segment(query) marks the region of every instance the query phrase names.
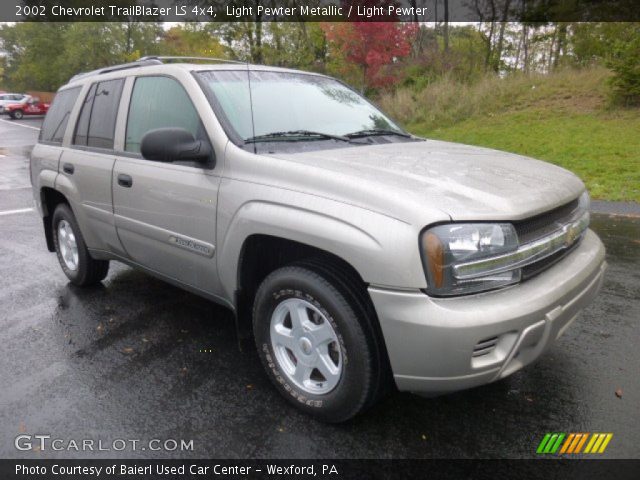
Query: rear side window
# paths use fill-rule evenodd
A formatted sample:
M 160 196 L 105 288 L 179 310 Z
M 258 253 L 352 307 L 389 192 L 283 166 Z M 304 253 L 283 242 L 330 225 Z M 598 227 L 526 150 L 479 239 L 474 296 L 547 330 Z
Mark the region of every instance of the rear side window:
M 198 113 L 183 87 L 174 79 L 167 77 L 149 77 L 138 77 L 135 82 L 131 98 L 127 123 L 125 146 L 125 151 L 140 153 L 140 142 L 145 133 L 154 129 L 170 127 L 178 127 L 183 128 L 193 134 L 195 138 L 202 139 L 206 138 Z
M 84 102 L 77 125 L 73 144 L 106 149 L 113 149 L 116 119 L 124 81 L 123 79 L 117 79 L 97 83 L 92 85 Z
M 84 101 L 76 126 L 76 130 L 73 143 L 77 145 L 87 145 L 87 139 L 90 116 L 97 84 L 93 84 L 90 88 Z
M 40 133 L 40 141 L 61 144 L 67 125 L 71 111 L 77 99 L 81 89 L 79 86 L 61 91 L 57 94 L 50 108 L 45 117 Z

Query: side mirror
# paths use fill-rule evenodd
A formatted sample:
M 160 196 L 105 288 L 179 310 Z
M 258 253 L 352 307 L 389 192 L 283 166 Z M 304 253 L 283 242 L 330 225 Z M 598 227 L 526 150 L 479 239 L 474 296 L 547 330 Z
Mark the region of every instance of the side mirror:
M 156 161 L 165 162 L 183 161 L 208 162 L 212 156 L 212 148 L 208 142 L 200 140 L 196 140 L 194 136 L 186 130 L 181 128 L 161 128 L 148 131 L 142 138 L 140 148 L 143 158 Z

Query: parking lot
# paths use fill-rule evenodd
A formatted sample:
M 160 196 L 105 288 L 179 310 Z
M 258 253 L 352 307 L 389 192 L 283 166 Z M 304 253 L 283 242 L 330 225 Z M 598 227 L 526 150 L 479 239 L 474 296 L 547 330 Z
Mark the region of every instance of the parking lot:
M 83 290 L 69 285 L 54 255 L 46 250 L 41 220 L 33 210 L 28 174 L 28 152 L 36 140 L 41 118 L 13 121 L 3 118 L 0 123 L 0 458 L 86 457 L 91 458 L 137 457 L 180 458 L 465 458 L 536 457 L 535 449 L 546 432 L 613 432 L 605 458 L 640 458 L 640 217 L 632 204 L 617 216 L 618 206 L 599 203 L 591 224 L 606 244 L 609 268 L 601 294 L 548 353 L 535 364 L 498 383 L 430 400 L 398 392 L 365 414 L 344 425 L 327 425 L 313 421 L 289 407 L 270 385 L 255 353 L 238 351 L 232 315 L 223 308 L 129 268 L 114 263 L 102 286 Z M 66 440 L 161 439 L 193 440 L 193 451 L 37 451 L 17 451 L 13 442 L 19 433 L 46 434 Z

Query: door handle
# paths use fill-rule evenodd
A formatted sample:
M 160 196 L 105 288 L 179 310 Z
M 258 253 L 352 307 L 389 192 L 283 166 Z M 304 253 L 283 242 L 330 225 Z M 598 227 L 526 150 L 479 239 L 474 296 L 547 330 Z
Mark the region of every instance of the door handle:
M 126 188 L 130 188 L 132 186 L 133 180 L 131 176 L 124 174 L 118 174 L 117 181 L 119 185 Z
M 74 165 L 69 163 L 64 163 L 63 166 L 63 171 L 68 174 L 70 175 L 74 173 Z

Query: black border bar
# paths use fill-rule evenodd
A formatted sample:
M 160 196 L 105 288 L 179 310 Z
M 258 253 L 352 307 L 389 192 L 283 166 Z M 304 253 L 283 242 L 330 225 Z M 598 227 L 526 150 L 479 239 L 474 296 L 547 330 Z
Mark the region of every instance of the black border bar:
M 640 21 L 640 9 L 636 0 L 448 0 L 448 11 L 445 16 L 445 0 L 1 0 L 0 5 L 0 22 L 62 22 L 95 21 L 177 22 L 188 21 L 214 22 L 257 21 L 265 22 L 274 21 L 323 21 L 355 21 L 359 22 L 410 21 L 431 22 L 444 20 L 446 16 L 450 22 L 575 22 Z
M 635 480 L 640 469 L 640 460 L 620 460 L 570 459 L 551 459 L 505 460 L 457 460 L 447 459 L 425 460 L 304 460 L 298 459 L 280 460 L 121 460 L 0 460 L 0 479 L 5 480 L 87 480 L 91 479 L 112 480 L 200 480 L 216 478 L 233 479 L 307 479 L 372 480 L 428 478 L 433 479 L 524 479 L 533 478 L 556 479 L 598 479 Z M 136 474 L 127 473 L 122 466 L 135 468 Z M 73 472 L 60 475 L 61 469 Z M 96 475 L 99 467 L 100 474 Z

